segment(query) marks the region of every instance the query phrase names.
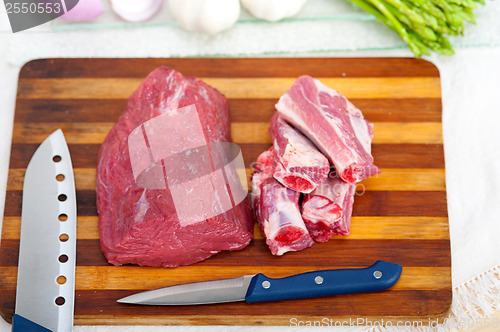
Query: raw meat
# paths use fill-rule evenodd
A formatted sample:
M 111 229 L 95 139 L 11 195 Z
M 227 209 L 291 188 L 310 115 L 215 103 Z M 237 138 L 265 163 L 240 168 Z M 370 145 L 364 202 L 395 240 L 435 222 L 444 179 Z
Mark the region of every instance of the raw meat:
M 299 251 L 311 246 L 314 242 L 308 232 L 302 219 L 298 204 L 300 196 L 299 192 L 287 188 L 272 177 L 273 172 L 273 153 L 272 148 L 260 155 L 257 161 L 257 166 L 252 178 L 252 200 L 255 213 L 261 230 L 266 238 L 266 242 L 273 255 L 282 255 L 289 251 Z
M 260 216 L 260 227 L 266 237 L 266 243 L 269 247 L 273 255 L 282 255 L 289 251 L 299 251 L 311 246 L 314 242 L 308 232 L 302 219 L 298 204 L 300 196 L 300 193 L 285 187 L 274 178 L 269 178 L 261 185 Z
M 261 186 L 264 182 L 264 181 L 273 176 L 274 168 L 274 158 L 273 147 L 269 148 L 271 149 L 265 151 L 259 155 L 255 164 L 255 169 L 251 177 L 252 192 L 251 193 L 251 200 L 254 214 L 258 222 L 260 222 L 260 208 L 261 190 Z
M 356 186 L 355 184 L 347 183 L 335 176 L 336 177 L 329 177 L 325 182 L 320 185 L 311 193 L 305 196 L 302 205 L 302 216 L 305 224 L 312 238 L 318 242 L 326 242 L 333 234 L 344 235 L 350 234 L 351 217 Z
M 372 129 L 373 125 L 365 120 L 360 110 L 356 107 L 343 96 L 336 91 L 324 85 L 320 81 L 309 76 L 300 76 L 293 85 L 280 99 L 276 106 L 279 113 L 283 118 L 311 140 L 330 160 L 342 180 L 351 183 L 357 182 L 381 172 L 373 163 L 373 158 L 371 154 L 371 141 L 373 137 Z
M 151 73 L 140 85 L 130 99 L 124 112 L 105 140 L 99 152 L 97 170 L 97 202 L 101 248 L 109 262 L 116 265 L 131 263 L 141 265 L 171 267 L 190 264 L 204 260 L 222 250 L 239 250 L 248 245 L 252 238 L 253 219 L 250 204 L 246 199 L 229 210 L 214 217 L 188 221 L 180 219 L 171 192 L 170 188 L 156 189 L 147 189 L 137 184 L 132 169 L 128 140 L 131 133 L 141 125 L 146 132 L 145 123 L 161 115 L 174 114 L 178 109 L 194 104 L 204 138 L 206 143 L 221 142 L 230 142 L 230 122 L 226 97 L 196 78 L 186 77 L 172 69 L 161 67 Z M 192 123 L 185 123 L 175 127 L 181 135 L 187 135 Z M 156 131 L 156 134 L 169 134 L 166 132 Z M 152 151 L 153 140 L 148 147 Z M 163 169 L 170 168 L 167 163 Z M 139 163 L 145 161 L 138 158 Z
M 275 169 L 273 174 L 274 178 L 287 187 L 294 190 L 304 193 L 308 193 L 315 189 L 318 185 L 325 181 L 330 170 L 330 165 L 328 159 L 305 137 L 288 124 L 280 117 L 278 113 L 275 113 L 271 120 L 271 124 L 269 132 L 273 140 L 274 146 Z

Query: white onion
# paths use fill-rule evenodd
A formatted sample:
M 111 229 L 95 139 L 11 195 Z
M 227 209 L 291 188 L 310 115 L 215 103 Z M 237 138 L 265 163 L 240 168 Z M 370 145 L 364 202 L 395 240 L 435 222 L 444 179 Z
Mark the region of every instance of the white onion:
M 63 19 L 70 21 L 89 21 L 97 18 L 103 14 L 104 10 L 103 4 L 102 0 L 80 0 L 75 7 L 60 17 Z

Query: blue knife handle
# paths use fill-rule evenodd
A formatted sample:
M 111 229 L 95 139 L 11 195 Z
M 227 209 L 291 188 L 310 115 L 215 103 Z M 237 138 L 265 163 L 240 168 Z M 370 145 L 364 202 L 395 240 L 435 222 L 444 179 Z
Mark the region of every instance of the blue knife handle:
M 14 314 L 12 320 L 12 332 L 52 332 L 52 331 L 36 323 L 17 314 Z
M 325 270 L 309 272 L 278 279 L 269 278 L 262 274 L 255 275 L 251 281 L 245 299 L 246 303 L 252 303 L 285 300 L 318 297 L 385 290 L 391 287 L 399 280 L 403 266 L 396 264 L 379 260 L 370 267 L 357 269 L 345 269 Z

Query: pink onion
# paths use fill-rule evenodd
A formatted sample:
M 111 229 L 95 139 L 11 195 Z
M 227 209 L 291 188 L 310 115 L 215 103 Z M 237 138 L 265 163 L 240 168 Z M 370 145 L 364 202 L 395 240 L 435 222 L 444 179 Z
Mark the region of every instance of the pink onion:
M 110 0 L 112 9 L 116 14 L 122 18 L 127 21 L 134 22 L 139 22 L 148 20 L 152 17 L 159 11 L 163 4 L 163 0 Z
M 74 8 L 70 10 L 65 14 L 60 17 L 66 20 L 71 21 L 89 21 L 97 18 L 103 14 L 104 10 L 103 4 L 102 0 L 80 0 Z

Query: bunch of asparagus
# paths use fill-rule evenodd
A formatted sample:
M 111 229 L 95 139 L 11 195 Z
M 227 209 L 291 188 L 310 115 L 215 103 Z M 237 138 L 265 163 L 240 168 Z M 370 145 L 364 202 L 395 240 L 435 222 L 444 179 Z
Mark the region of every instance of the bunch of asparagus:
M 473 10 L 476 9 L 478 4 L 484 4 L 484 0 L 349 0 L 353 3 L 374 16 L 400 35 L 417 57 L 430 54 L 429 49 L 441 54 L 450 55 L 454 53 L 452 46 L 449 41 L 444 35 L 462 35 L 464 30 L 465 20 L 475 24 L 475 19 Z

